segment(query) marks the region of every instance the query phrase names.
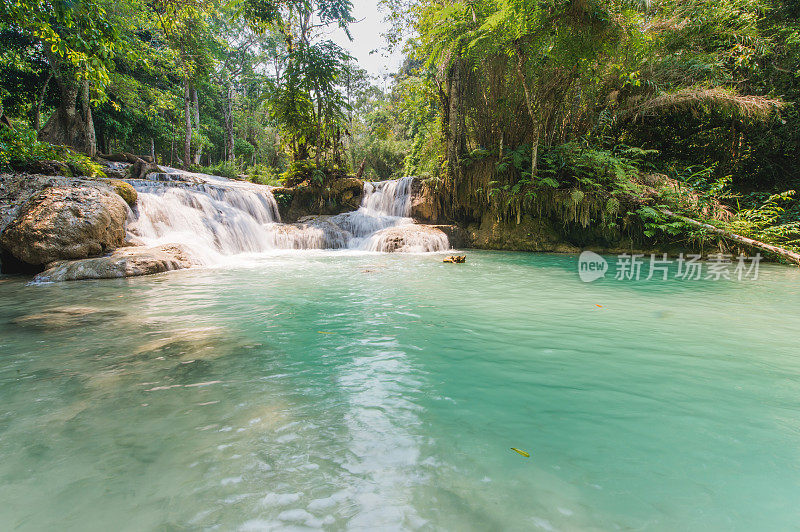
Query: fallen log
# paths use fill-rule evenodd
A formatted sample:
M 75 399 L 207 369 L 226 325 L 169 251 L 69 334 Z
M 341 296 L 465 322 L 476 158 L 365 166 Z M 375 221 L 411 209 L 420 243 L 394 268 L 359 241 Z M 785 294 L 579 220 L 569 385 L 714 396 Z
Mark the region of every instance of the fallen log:
M 683 222 L 709 231 L 719 235 L 727 239 L 750 247 L 763 250 L 782 257 L 800 266 L 800 254 L 780 247 L 765 243 L 733 233 L 699 221 L 677 214 L 665 209 L 661 209 L 661 212 L 668 216 L 675 218 Z

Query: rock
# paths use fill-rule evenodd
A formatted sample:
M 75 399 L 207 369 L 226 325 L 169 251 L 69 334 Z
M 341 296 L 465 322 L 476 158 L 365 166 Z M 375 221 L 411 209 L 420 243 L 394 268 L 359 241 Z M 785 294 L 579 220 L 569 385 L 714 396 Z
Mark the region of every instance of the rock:
M 469 231 L 457 225 L 431 225 L 431 227 L 438 229 L 444 232 L 447 236 L 451 247 L 456 248 L 463 248 L 472 247 L 471 235 Z
M 70 168 L 65 162 L 50 160 L 39 160 L 37 161 L 30 161 L 21 166 L 17 166 L 16 170 L 33 174 L 40 174 L 52 176 L 71 176 L 72 172 Z
M 450 244 L 447 236 L 444 231 L 432 226 L 417 224 L 410 224 L 386 228 L 371 235 L 366 247 L 369 251 L 391 252 L 427 252 L 442 251 L 450 249 Z
M 500 221 L 491 213 L 486 213 L 479 227 L 471 226 L 473 246 L 480 249 L 485 249 L 527 251 L 554 251 L 556 247 L 564 243 L 564 239 L 555 224 L 548 219 L 542 218 L 536 218 L 529 215 L 523 215 L 519 223 Z
M 124 313 L 120 311 L 106 310 L 88 307 L 55 307 L 37 313 L 21 316 L 11 321 L 16 326 L 53 330 L 80 327 L 97 324 L 123 317 Z
M 162 169 L 158 166 L 150 162 L 140 159 L 139 159 L 133 163 L 130 170 L 130 175 L 131 179 L 146 179 L 149 173 L 162 173 Z
M 137 247 L 120 248 L 108 256 L 71 261 L 61 261 L 50 264 L 47 270 L 37 275 L 33 280 L 41 282 L 52 282 L 87 279 L 102 279 L 128 277 L 146 275 L 187 268 L 194 265 L 187 250 L 179 245 L 169 244 L 151 248 Z
M 111 179 L 107 182 L 112 186 L 114 190 L 129 206 L 133 207 L 136 203 L 138 199 L 138 194 L 134 187 L 128 183 L 124 181 L 116 179 Z
M 20 208 L 17 216 L 7 225 L 0 236 L 0 246 L 14 258 L 26 264 L 39 266 L 58 260 L 85 258 L 113 250 L 125 242 L 125 225 L 128 209 L 123 199 L 117 194 L 107 189 L 88 185 L 73 186 L 56 186 L 44 189 L 30 199 Z
M 429 224 L 434 224 L 439 221 L 439 216 L 434 191 L 424 183 L 422 179 L 415 177 L 412 182 L 409 216 L 416 221 Z
M 323 186 L 305 183 L 294 187 L 279 187 L 273 188 L 273 192 L 279 204 L 281 219 L 287 222 L 293 222 L 310 215 L 334 215 L 355 210 L 359 207 L 362 199 L 364 183 L 359 179 L 351 177 L 339 177 L 330 180 Z

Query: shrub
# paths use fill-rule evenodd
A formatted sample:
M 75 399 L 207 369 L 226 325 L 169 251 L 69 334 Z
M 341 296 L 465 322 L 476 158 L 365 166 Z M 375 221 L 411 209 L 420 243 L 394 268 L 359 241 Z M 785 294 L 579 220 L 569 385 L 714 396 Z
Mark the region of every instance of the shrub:
M 22 170 L 38 162 L 55 161 L 66 163 L 70 174 L 93 177 L 105 177 L 101 165 L 93 161 L 87 156 L 64 146 L 57 146 L 38 140 L 35 132 L 25 124 L 20 124 L 14 129 L 5 127 L 0 129 L 0 169 L 5 171 L 13 169 Z
M 239 175 L 239 170 L 234 162 L 225 161 L 221 161 L 215 165 L 202 167 L 197 167 L 197 171 L 193 167 L 189 167 L 191 171 L 229 178 L 230 179 L 238 179 Z
M 247 168 L 245 173 L 247 174 L 249 182 L 250 181 L 258 184 L 276 186 L 282 186 L 281 178 L 277 170 L 271 167 L 263 165 L 254 165 Z
M 314 161 L 306 159 L 307 160 L 291 161 L 283 175 L 283 179 L 285 186 L 290 187 L 296 186 L 304 181 L 309 180 L 317 175 L 317 169 Z

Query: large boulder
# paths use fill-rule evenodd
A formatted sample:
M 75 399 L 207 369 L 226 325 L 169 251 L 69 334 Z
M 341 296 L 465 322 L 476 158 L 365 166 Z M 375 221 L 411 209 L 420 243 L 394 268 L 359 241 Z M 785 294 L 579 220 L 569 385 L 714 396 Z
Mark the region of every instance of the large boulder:
M 54 261 L 85 258 L 106 253 L 122 245 L 125 240 L 125 223 L 128 211 L 126 203 L 118 194 L 107 188 L 82 184 L 75 186 L 53 186 L 40 191 L 20 207 L 15 217 L 5 228 L 0 236 L 0 247 L 15 259 L 28 265 L 41 266 Z
M 187 250 L 181 246 L 169 244 L 151 248 L 137 247 L 120 248 L 108 256 L 69 261 L 60 261 L 49 265 L 48 269 L 35 277 L 35 281 L 46 282 L 52 282 L 87 279 L 104 279 L 147 275 L 191 267 L 193 263 Z

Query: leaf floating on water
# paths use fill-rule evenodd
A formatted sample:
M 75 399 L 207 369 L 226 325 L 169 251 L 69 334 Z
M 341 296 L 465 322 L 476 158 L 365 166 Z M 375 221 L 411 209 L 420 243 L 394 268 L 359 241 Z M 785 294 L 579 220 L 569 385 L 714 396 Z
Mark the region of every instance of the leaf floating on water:
M 329 334 L 327 335 L 337 334 L 333 332 L 318 331 L 316 331 L 320 334 Z
M 598 304 L 594 305 L 599 308 L 603 308 L 603 306 Z
M 511 447 L 513 448 L 510 449 L 521 455 L 527 458 L 531 457 L 530 456 L 530 454 L 525 451 L 515 448 Z

